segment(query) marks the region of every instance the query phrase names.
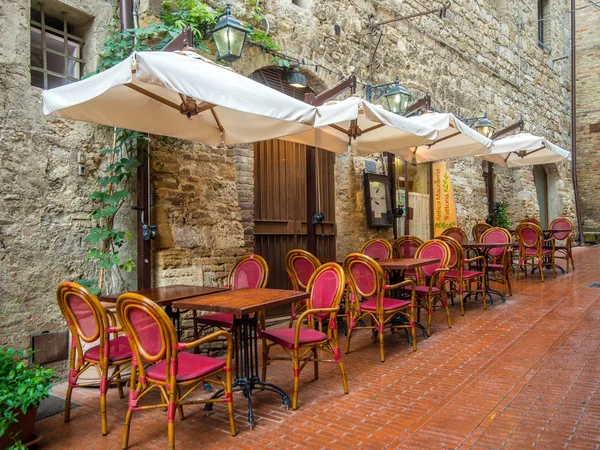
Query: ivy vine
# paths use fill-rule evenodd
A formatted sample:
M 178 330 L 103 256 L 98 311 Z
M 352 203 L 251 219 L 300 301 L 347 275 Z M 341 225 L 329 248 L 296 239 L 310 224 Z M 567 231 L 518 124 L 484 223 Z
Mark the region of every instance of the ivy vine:
M 122 271 L 131 272 L 136 265 L 131 257 L 123 257 L 119 253 L 126 241 L 132 237 L 129 232 L 115 228 L 115 216 L 131 198 L 127 185 L 141 163 L 136 159 L 138 148 L 144 148 L 148 145 L 147 137 L 141 133 L 127 130 L 114 129 L 114 146 L 100 152 L 110 158 L 110 162 L 103 174 L 97 181 L 100 187 L 88 197 L 95 202 L 96 207 L 90 215 L 93 225 L 85 239 L 88 246 L 86 259 L 95 263 L 98 269 L 98 279 L 81 279 L 77 281 L 96 295 L 100 295 L 106 285 L 103 281 L 110 275 L 115 274 L 124 282 Z M 223 11 L 196 0 L 166 0 L 161 4 L 160 23 L 121 31 L 116 8 L 109 35 L 100 53 L 96 71 L 87 76 L 109 69 L 122 61 L 135 51 L 161 50 L 186 27 L 190 26 L 194 36 L 194 46 L 197 52 L 210 55 L 211 30 L 216 24 Z M 248 44 L 258 46 L 269 52 L 278 52 L 280 48 L 267 33 L 253 26 L 245 26 L 249 32 L 247 39 Z M 259 26 L 264 17 L 263 12 L 256 0 L 248 0 L 249 16 L 245 18 Z M 276 56 L 272 62 L 280 66 L 289 67 L 291 62 Z

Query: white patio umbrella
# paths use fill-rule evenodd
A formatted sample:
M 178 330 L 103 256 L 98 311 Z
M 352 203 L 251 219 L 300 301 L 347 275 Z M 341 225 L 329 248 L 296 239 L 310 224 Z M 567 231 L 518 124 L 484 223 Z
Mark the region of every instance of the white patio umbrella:
M 390 152 L 399 148 L 419 145 L 433 142 L 438 134 L 437 130 L 425 124 L 419 123 L 397 115 L 357 97 L 353 96 L 341 101 L 330 102 L 319 107 L 314 129 L 297 134 L 282 137 L 282 139 L 325 149 L 337 153 L 346 154 L 350 145 L 352 154 L 365 154 L 383 152 Z
M 552 143 L 545 138 L 524 132 L 494 141 L 491 153 L 476 156 L 481 159 L 492 162 L 500 166 L 509 168 L 543 164 L 563 162 L 571 160 L 571 152 L 563 149 Z
M 427 126 L 438 130 L 438 137 L 434 143 L 411 148 L 403 148 L 393 152 L 398 155 L 409 161 L 415 159 L 417 163 L 433 162 L 447 159 L 488 153 L 492 145 L 492 141 L 466 125 L 452 114 L 433 112 L 412 117 L 408 119 L 418 124 Z
M 271 139 L 284 135 L 311 129 L 316 115 L 316 108 L 292 98 L 216 64 L 193 52 L 136 52 L 125 60 L 108 70 L 83 80 L 43 92 L 43 112 L 64 118 L 78 120 L 212 144 L 224 143 L 228 145 Z

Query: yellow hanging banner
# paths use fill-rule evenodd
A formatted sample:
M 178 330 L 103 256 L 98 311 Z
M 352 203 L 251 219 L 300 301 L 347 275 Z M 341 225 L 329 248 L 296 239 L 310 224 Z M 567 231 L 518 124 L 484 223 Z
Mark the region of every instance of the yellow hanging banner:
M 437 162 L 432 164 L 433 179 L 434 225 L 434 236 L 438 236 L 446 229 L 457 226 L 456 208 L 454 201 L 451 179 L 445 162 Z

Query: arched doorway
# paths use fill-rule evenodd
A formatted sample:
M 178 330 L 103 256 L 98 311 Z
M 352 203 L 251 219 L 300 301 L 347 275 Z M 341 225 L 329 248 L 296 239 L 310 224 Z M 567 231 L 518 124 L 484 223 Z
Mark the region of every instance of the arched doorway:
M 291 288 L 284 266 L 284 261 L 286 253 L 295 248 L 306 249 L 307 229 L 312 229 L 312 223 L 307 228 L 306 183 L 306 146 L 277 139 L 254 143 L 254 222 L 255 252 L 265 258 L 269 266 L 269 288 Z M 332 152 L 316 149 L 317 189 L 317 207 L 325 216 L 323 229 L 318 227 L 319 236 L 317 240 L 317 257 L 323 261 L 335 260 L 335 199 L 334 176 L 335 156 Z M 311 88 L 294 88 L 284 81 L 282 67 L 265 67 L 254 72 L 250 77 L 254 80 L 303 101 L 306 93 L 312 92 Z

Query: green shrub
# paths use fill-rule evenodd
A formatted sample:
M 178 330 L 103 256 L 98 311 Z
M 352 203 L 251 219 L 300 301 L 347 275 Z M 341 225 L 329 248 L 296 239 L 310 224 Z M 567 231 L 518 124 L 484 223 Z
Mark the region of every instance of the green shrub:
M 487 217 L 487 223 L 493 226 L 499 227 L 509 230 L 511 227 L 511 223 L 508 216 L 508 203 L 504 202 L 495 202 L 494 204 L 492 213 Z
M 11 423 L 16 421 L 16 417 L 20 410 L 24 415 L 32 407 L 38 407 L 42 399 L 48 398 L 52 385 L 51 381 L 54 375 L 54 370 L 35 365 L 29 365 L 30 351 L 16 350 L 8 348 L 0 348 L 0 435 L 4 434 Z M 24 448 L 18 441 L 12 448 Z

